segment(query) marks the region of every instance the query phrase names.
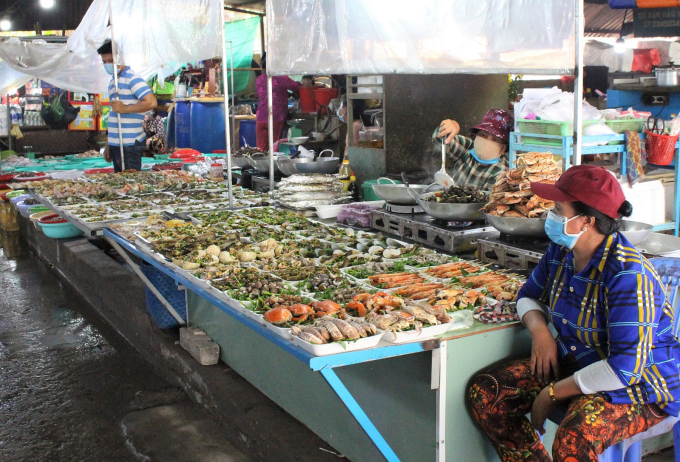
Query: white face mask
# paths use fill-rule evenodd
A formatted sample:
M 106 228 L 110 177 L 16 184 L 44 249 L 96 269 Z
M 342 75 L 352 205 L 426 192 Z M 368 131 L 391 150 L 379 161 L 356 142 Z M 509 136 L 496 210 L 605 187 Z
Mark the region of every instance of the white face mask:
M 474 150 L 477 158 L 483 161 L 492 161 L 497 159 L 501 156 L 505 149 L 505 145 L 479 136 L 476 136 L 474 140 Z

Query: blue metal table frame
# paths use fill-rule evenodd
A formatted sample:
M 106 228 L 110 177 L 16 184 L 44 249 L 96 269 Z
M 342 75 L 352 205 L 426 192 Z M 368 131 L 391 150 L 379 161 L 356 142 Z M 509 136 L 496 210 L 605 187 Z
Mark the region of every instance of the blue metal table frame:
M 440 341 L 436 340 L 387 346 L 326 356 L 317 357 L 303 350 L 291 342 L 275 334 L 245 315 L 221 298 L 206 284 L 191 276 L 176 271 L 164 260 L 162 261 L 145 250 L 108 229 L 104 229 L 103 236 L 107 239 L 115 242 L 126 251 L 147 262 L 180 284 L 191 290 L 266 339 L 275 344 L 306 364 L 314 371 L 320 372 L 360 425 L 388 461 L 393 462 L 399 461 L 398 457 L 350 392 L 335 372 L 334 368 L 399 356 L 440 349 Z M 443 459 L 443 449 L 441 455 Z
M 510 132 L 509 165 L 513 165 L 517 152 L 549 152 L 563 157 L 565 171 L 570 167 L 573 154 L 573 136 L 563 136 Z M 582 155 L 605 154 L 617 154 L 621 168 L 621 176 L 626 176 L 626 153 L 625 134 L 611 135 L 583 136 L 583 144 Z M 680 236 L 680 162 L 678 162 L 678 149 L 680 149 L 680 140 L 676 145 L 675 160 L 670 166 L 659 166 L 659 168 L 674 168 L 674 188 L 673 221 L 654 226 L 653 231 L 673 230 L 676 236 Z M 556 144 L 551 146 L 540 144 L 527 143 L 519 141 L 522 135 L 526 136 L 537 137 L 554 140 Z M 613 142 L 618 144 L 610 144 L 599 146 L 584 146 L 588 143 Z M 645 134 L 640 134 L 641 139 L 645 140 Z

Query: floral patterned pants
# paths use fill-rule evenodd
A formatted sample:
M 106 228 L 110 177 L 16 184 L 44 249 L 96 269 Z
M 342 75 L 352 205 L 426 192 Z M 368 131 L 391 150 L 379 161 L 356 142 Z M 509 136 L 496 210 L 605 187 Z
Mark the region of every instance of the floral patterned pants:
M 533 402 L 543 387 L 531 373 L 529 360 L 518 360 L 488 369 L 477 374 L 471 381 L 467 397 L 467 403 L 470 414 L 490 440 L 502 461 L 533 461 L 542 462 L 551 460 L 536 431 L 525 415 L 531 411 Z M 553 444 L 553 461 L 565 462 L 598 461 L 598 457 L 605 449 L 638 433 L 645 431 L 666 418 L 667 414 L 654 404 L 633 405 L 629 404 L 611 404 L 600 393 L 592 395 L 584 395 L 572 398 L 568 405 L 566 416 L 560 425 Z M 566 367 L 560 371 L 570 370 Z

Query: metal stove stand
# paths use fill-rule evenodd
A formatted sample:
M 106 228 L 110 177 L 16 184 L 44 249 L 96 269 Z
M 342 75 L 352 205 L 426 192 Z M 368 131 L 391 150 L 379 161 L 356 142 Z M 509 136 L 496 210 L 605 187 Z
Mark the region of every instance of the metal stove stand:
M 270 191 L 270 181 L 268 175 L 252 175 L 252 190 L 257 192 L 266 193 Z M 276 187 L 281 179 L 281 176 L 275 176 L 274 186 Z
M 483 262 L 492 263 L 505 268 L 520 270 L 533 270 L 538 264 L 549 246 L 549 241 L 521 238 L 500 234 L 499 236 L 488 238 L 481 238 L 477 241 L 478 247 L 478 259 Z
M 438 223 L 428 215 L 422 214 L 396 214 L 381 210 L 372 211 L 372 228 L 380 231 L 398 236 L 435 248 L 454 253 L 477 250 L 477 240 L 483 237 L 489 238 L 500 235 L 498 231 L 486 224 L 474 224 L 466 228 L 448 227 Z

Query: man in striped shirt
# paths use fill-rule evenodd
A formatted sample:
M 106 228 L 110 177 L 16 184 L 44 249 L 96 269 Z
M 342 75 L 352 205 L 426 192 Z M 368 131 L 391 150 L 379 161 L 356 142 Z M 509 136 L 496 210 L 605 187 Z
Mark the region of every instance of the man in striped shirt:
M 105 154 L 106 161 L 113 161 L 115 173 L 122 171 L 121 152 L 121 136 L 118 125 L 118 116 L 120 118 L 122 133 L 122 147 L 125 159 L 125 169 L 141 171 L 141 159 L 145 150 L 145 135 L 143 129 L 144 113 L 157 107 L 157 100 L 144 80 L 137 75 L 127 66 L 118 63 L 118 94 L 116 91 L 113 77 L 110 83 L 108 93 L 110 98 L 111 109 L 108 121 L 108 144 Z M 110 75 L 114 74 L 113 54 L 111 42 L 107 40 L 98 50 L 106 70 Z

